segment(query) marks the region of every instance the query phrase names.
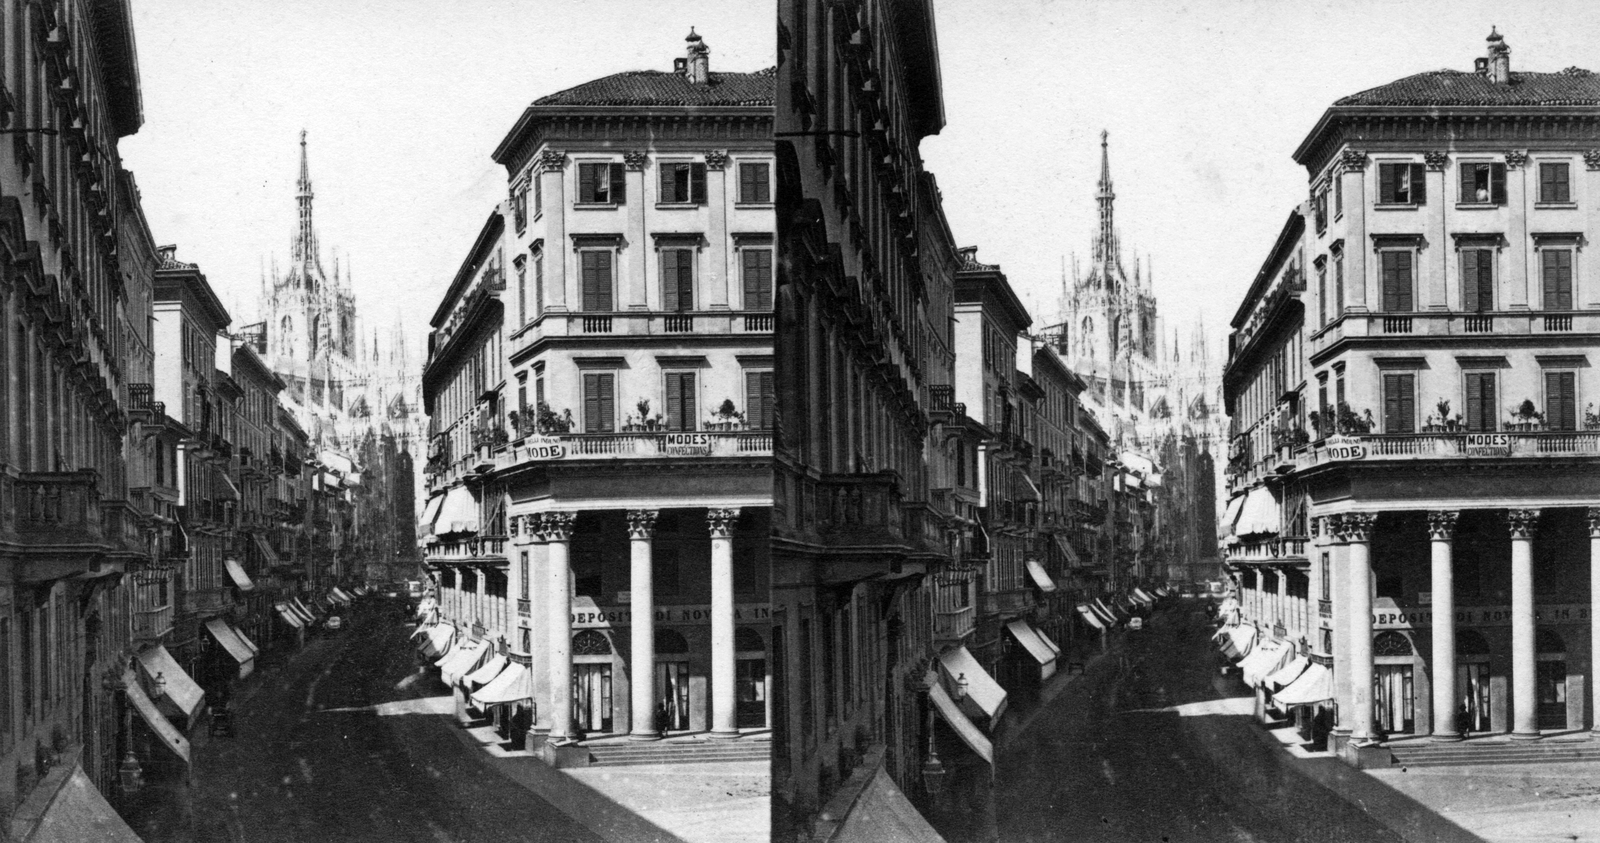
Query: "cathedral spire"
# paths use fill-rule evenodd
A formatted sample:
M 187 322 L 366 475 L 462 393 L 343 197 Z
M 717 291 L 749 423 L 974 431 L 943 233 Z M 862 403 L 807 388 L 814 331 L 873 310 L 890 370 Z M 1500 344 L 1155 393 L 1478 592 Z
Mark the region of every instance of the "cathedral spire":
M 1101 134 L 1102 156 L 1102 168 L 1096 195 L 1099 211 L 1100 230 L 1095 243 L 1095 260 L 1102 262 L 1114 261 L 1115 249 L 1115 238 L 1113 214 L 1114 191 L 1109 169 L 1108 130 L 1103 130 Z
M 309 172 L 307 152 L 307 132 L 303 128 L 300 134 L 300 171 L 297 186 L 296 200 L 298 207 L 298 229 L 292 252 L 293 259 L 298 263 L 305 265 L 317 261 L 315 237 L 312 220 L 312 210 L 313 192 Z

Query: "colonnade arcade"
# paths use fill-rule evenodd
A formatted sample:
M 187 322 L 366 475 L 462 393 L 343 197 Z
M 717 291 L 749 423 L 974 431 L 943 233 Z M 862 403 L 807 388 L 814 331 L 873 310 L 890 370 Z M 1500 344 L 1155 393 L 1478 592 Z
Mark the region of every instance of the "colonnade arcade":
M 1437 741 L 1461 740 L 1463 731 L 1509 731 L 1512 739 L 1533 740 L 1544 730 L 1580 728 L 1589 699 L 1590 727 L 1600 707 L 1600 686 L 1592 675 L 1600 657 L 1600 508 L 1567 507 L 1356 512 L 1321 517 L 1319 551 L 1343 547 L 1343 570 L 1324 566 L 1347 626 L 1338 665 L 1339 733 L 1360 744 L 1393 732 L 1412 731 L 1409 706 L 1417 700 L 1416 722 Z M 1424 647 L 1431 653 L 1425 684 L 1419 677 L 1415 688 L 1410 666 Z M 1568 657 L 1580 670 L 1569 673 Z
M 550 702 L 547 716 L 539 716 L 540 726 L 548 723 L 550 743 L 564 743 L 573 739 L 575 694 L 586 693 L 583 686 L 574 682 L 574 673 L 592 652 L 575 653 L 574 646 L 583 647 L 600 636 L 574 626 L 574 576 L 572 548 L 578 512 L 563 511 L 510 516 L 509 530 L 513 546 L 528 550 L 530 545 L 543 545 L 544 553 L 532 555 L 537 565 L 528 573 L 534 584 L 531 593 L 541 596 L 545 605 L 532 607 L 530 617 L 546 624 L 542 651 L 533 654 L 534 671 L 547 664 Z M 629 736 L 642 741 L 660 737 L 656 728 L 658 697 L 654 670 L 659 648 L 683 639 L 668 629 L 657 630 L 653 548 L 660 509 L 627 509 L 626 519 L 629 548 L 628 610 L 631 626 L 629 633 Z M 714 739 L 739 737 L 737 664 L 740 647 L 736 626 L 733 541 L 740 508 L 712 508 L 706 511 L 710 540 L 710 709 L 709 732 Z

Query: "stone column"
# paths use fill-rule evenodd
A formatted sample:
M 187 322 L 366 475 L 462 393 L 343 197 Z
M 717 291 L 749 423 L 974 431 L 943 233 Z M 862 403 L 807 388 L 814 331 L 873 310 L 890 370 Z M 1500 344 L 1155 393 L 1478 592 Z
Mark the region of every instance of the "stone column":
M 728 243 L 727 230 L 728 226 L 727 177 L 728 153 L 726 149 L 712 149 L 703 153 L 707 172 L 706 197 L 708 215 L 707 240 L 714 244 Z M 733 261 L 738 260 L 738 249 L 729 248 L 722 250 L 711 249 L 710 254 L 723 253 L 723 265 L 711 266 L 708 260 L 703 267 L 703 304 L 707 309 L 728 310 L 732 302 L 734 283 Z
M 547 556 L 548 600 L 547 611 L 550 690 L 550 730 L 548 739 L 549 743 L 564 743 L 572 739 L 572 705 L 571 616 L 570 543 L 576 515 L 570 512 L 545 513 L 541 526 L 548 547 Z
M 1462 739 L 1455 722 L 1456 702 L 1455 678 L 1456 670 L 1455 648 L 1452 541 L 1459 512 L 1446 510 L 1427 512 L 1431 544 L 1432 640 L 1432 668 L 1433 740 L 1438 741 L 1456 741 Z
M 631 719 L 630 738 L 634 740 L 654 740 L 660 738 L 655 729 L 655 704 L 653 688 L 654 669 L 653 564 L 652 547 L 658 510 L 630 510 L 627 514 L 631 556 L 630 601 L 631 627 L 630 690 Z
M 1287 629 L 1291 626 L 1290 600 L 1288 590 L 1289 567 L 1276 570 L 1277 584 L 1278 609 L 1276 621 Z
M 734 593 L 732 535 L 740 510 L 735 508 L 709 510 L 708 517 L 711 540 L 711 688 L 712 705 L 711 736 L 715 738 L 738 738 L 736 714 Z
M 629 244 L 638 244 L 639 248 L 633 249 L 628 268 L 628 281 L 619 292 L 619 309 L 640 310 L 660 309 L 659 305 L 652 307 L 649 301 L 648 276 L 648 265 L 653 259 L 654 251 L 645 247 L 649 240 L 645 220 L 647 201 L 648 179 L 644 176 L 649 154 L 642 150 L 630 150 L 623 153 L 626 172 L 625 178 L 627 186 L 626 212 L 628 221 L 626 239 Z
M 1536 671 L 1534 587 L 1532 565 L 1532 538 L 1538 522 L 1539 509 L 1513 509 L 1507 513 L 1512 542 L 1511 555 L 1512 603 L 1512 691 L 1513 739 L 1534 740 L 1539 738 L 1536 696 Z
M 1374 738 L 1374 716 L 1373 697 L 1374 671 L 1372 651 L 1372 595 L 1370 553 L 1370 539 L 1376 516 L 1371 513 L 1350 513 L 1342 517 L 1343 540 L 1347 543 L 1347 578 L 1350 625 L 1349 664 L 1351 709 L 1349 721 L 1352 741 L 1368 741 Z
M 1344 247 L 1344 301 L 1346 309 L 1361 312 L 1367 311 L 1366 261 L 1369 250 L 1367 243 L 1365 176 L 1367 157 L 1362 150 L 1346 149 L 1342 152 L 1339 166 L 1342 183 L 1342 204 L 1347 234 Z M 1340 314 L 1330 314 L 1331 319 Z
M 1590 595 L 1591 645 L 1591 662 L 1589 679 L 1594 701 L 1593 710 L 1592 735 L 1600 738 L 1600 508 L 1591 507 L 1586 512 L 1591 542 L 1590 549 L 1591 590 Z
M 1536 269 L 1530 268 L 1530 251 L 1528 247 L 1527 218 L 1533 211 L 1526 200 L 1526 151 L 1508 151 L 1505 155 L 1506 179 L 1507 229 L 1505 233 L 1507 244 L 1501 264 L 1505 278 L 1499 289 L 1505 292 L 1505 308 L 1511 310 L 1527 310 L 1538 277 Z
M 1419 268 L 1427 267 L 1418 277 L 1416 310 L 1449 310 L 1447 261 L 1450 251 L 1444 242 L 1428 242 L 1419 261 Z M 1449 160 L 1448 152 L 1430 151 L 1423 154 L 1427 172 L 1425 178 L 1427 199 L 1426 212 L 1429 232 L 1445 232 L 1445 211 L 1452 198 L 1446 192 L 1445 169 Z

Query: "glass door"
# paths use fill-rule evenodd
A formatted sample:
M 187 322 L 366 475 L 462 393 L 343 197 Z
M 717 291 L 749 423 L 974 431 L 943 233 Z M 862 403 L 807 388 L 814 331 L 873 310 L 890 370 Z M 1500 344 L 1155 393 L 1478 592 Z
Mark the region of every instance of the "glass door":
M 656 694 L 658 709 L 659 728 L 669 731 L 681 731 L 689 729 L 690 700 L 689 695 L 689 674 L 687 662 L 657 662 L 656 669 Z
M 574 716 L 581 728 L 587 732 L 610 732 L 612 727 L 612 681 L 610 664 L 590 664 L 580 663 L 574 665 L 574 687 L 573 694 Z
M 1536 678 L 1536 689 L 1538 724 L 1540 729 L 1567 729 L 1566 666 L 1564 661 L 1541 661 L 1537 663 Z
M 1407 734 L 1412 732 L 1414 727 L 1413 715 L 1414 707 L 1412 665 L 1381 665 L 1376 665 L 1374 702 L 1376 722 L 1384 734 Z
M 758 728 L 766 726 L 766 678 L 765 659 L 740 659 L 736 661 L 737 725 L 742 728 Z
M 1488 663 L 1465 663 L 1458 666 L 1458 680 L 1457 685 L 1466 714 L 1464 726 L 1470 733 L 1484 733 L 1490 731 L 1490 675 Z

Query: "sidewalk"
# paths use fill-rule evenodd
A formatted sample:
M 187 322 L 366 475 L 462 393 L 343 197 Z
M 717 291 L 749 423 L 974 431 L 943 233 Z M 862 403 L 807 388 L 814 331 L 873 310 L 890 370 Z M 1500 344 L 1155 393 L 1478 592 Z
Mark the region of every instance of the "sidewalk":
M 492 726 L 463 727 L 455 717 L 451 696 L 424 695 L 442 690 L 436 681 L 413 682 L 410 689 L 424 712 L 435 715 L 427 725 L 454 733 L 466 751 L 481 753 L 490 768 L 542 798 L 605 839 L 619 843 L 743 843 L 767 840 L 770 835 L 770 763 L 753 761 L 554 769 L 525 750 L 508 748 Z M 383 718 L 393 725 L 402 718 Z

